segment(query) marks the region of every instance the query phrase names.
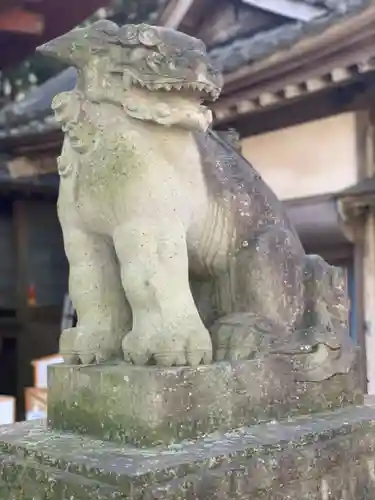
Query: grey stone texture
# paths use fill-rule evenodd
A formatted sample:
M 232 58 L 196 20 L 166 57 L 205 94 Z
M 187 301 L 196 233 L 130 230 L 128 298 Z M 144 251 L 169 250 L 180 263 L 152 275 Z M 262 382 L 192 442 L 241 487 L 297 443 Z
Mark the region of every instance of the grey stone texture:
M 296 362 L 293 367 L 300 381 L 318 382 L 349 371 L 355 355 L 348 331 L 348 297 L 344 273 L 317 256 L 306 255 L 297 234 L 280 201 L 257 172 L 235 148 L 210 129 L 212 114 L 202 103 L 202 99 L 217 99 L 224 77 L 211 65 L 204 43 L 188 35 L 164 27 L 132 24 L 119 27 L 111 22 L 103 20 L 65 34 L 39 47 L 42 53 L 73 64 L 79 69 L 79 80 L 74 90 L 55 96 L 53 107 L 66 135 L 58 164 L 61 177 L 58 209 L 70 271 L 69 292 L 79 317 L 76 327 L 63 331 L 60 340 L 60 352 L 67 364 L 88 364 L 120 359 L 139 365 L 155 364 L 161 366 L 209 364 L 213 361 L 262 360 L 270 355 L 289 354 Z
M 48 416 L 50 429 L 70 431 L 103 439 L 144 446 L 177 443 L 186 438 L 196 438 L 214 431 L 226 431 L 259 422 L 305 414 L 320 412 L 350 404 L 359 404 L 363 401 L 355 364 L 349 373 L 337 375 L 322 382 L 299 382 L 294 379 L 291 362 L 289 356 L 275 356 L 264 359 L 232 363 L 222 362 L 195 368 L 185 367 L 177 368 L 137 367 L 125 363 L 90 366 L 55 365 L 50 367 L 49 374 Z
M 179 445 L 161 446 L 145 449 L 48 430 L 43 422 L 22 423 L 0 429 L 0 498 L 5 500 L 103 500 L 119 498 L 137 500 L 227 500 L 232 499 L 275 500 L 367 500 L 375 498 L 374 452 L 375 448 L 375 408 L 370 406 L 354 406 L 332 412 L 246 427 L 225 434 L 217 432 L 194 441 L 185 441 Z
M 59 166 L 60 178 L 59 212 L 70 269 L 70 292 L 78 314 L 78 327 L 63 332 L 59 348 L 67 364 L 50 368 L 47 422 L 24 423 L 0 429 L 0 500 L 80 500 L 121 498 L 139 500 L 311 499 L 364 500 L 375 495 L 375 407 L 363 403 L 358 377 L 357 352 L 348 335 L 348 297 L 344 273 L 317 256 L 307 256 L 279 200 L 237 150 L 209 129 L 212 115 L 201 103 L 202 92 L 217 98 L 223 79 L 212 67 L 203 44 L 186 35 L 157 27 L 130 25 L 122 27 L 103 21 L 70 33 L 43 46 L 43 51 L 78 65 L 80 84 L 74 91 L 55 98 L 54 107 L 60 121 L 65 124 L 66 136 Z

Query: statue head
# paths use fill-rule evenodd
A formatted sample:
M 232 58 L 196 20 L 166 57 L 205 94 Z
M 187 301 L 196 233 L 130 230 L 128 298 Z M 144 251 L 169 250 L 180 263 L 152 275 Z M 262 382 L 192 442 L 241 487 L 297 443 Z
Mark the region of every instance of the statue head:
M 188 35 L 171 29 L 143 24 L 118 26 L 112 22 L 103 19 L 90 26 L 73 30 L 41 46 L 38 50 L 45 55 L 57 58 L 75 66 L 80 72 L 91 68 L 91 76 L 94 71 L 109 73 L 122 79 L 123 86 L 128 89 L 134 86 L 154 91 L 167 91 L 176 90 L 201 99 L 215 99 L 219 96 L 223 82 L 222 74 L 212 66 L 203 42 Z

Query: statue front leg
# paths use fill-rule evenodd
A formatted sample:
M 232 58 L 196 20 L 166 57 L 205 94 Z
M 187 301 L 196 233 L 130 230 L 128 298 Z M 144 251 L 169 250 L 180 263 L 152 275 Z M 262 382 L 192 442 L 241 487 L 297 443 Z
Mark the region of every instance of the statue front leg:
M 77 312 L 78 320 L 77 326 L 64 331 L 60 339 L 60 351 L 66 363 L 76 363 L 80 361 L 84 364 L 103 361 L 121 356 L 121 340 L 131 327 L 131 312 L 122 288 L 119 268 L 112 243 L 103 237 L 85 231 L 62 221 L 65 250 L 70 264 L 69 289 L 71 298 Z
M 210 336 L 203 324 L 194 302 L 189 285 L 188 274 L 188 260 L 185 230 L 181 223 L 172 216 L 163 220 L 154 220 L 138 218 L 127 222 L 116 230 L 114 236 L 115 248 L 121 264 L 123 286 L 133 314 L 133 329 L 124 339 L 122 346 L 126 360 L 138 364 L 146 364 L 149 360 L 165 366 L 178 365 L 197 365 L 202 361 L 208 364 L 212 358 L 212 348 Z

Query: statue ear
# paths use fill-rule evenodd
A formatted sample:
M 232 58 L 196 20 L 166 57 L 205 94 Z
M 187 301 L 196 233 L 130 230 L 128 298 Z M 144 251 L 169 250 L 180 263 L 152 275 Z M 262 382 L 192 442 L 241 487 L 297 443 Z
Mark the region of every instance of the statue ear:
M 111 21 L 103 19 L 98 21 L 94 23 L 90 26 L 88 31 L 91 33 L 95 33 L 95 32 L 103 35 L 112 36 L 116 36 L 119 30 L 119 28 L 117 24 Z
M 160 44 L 160 40 L 157 31 L 154 27 L 145 24 L 141 24 L 139 27 L 139 34 L 138 32 L 139 41 L 144 45 L 148 47 L 152 47 L 157 45 Z

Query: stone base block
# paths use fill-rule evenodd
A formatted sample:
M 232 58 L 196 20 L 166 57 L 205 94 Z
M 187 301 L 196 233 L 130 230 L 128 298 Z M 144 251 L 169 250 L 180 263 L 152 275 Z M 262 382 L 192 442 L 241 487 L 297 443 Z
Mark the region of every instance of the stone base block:
M 54 365 L 49 370 L 48 416 L 49 428 L 56 430 L 71 431 L 103 439 L 144 446 L 175 443 L 185 439 L 197 438 L 217 430 L 222 432 L 263 421 L 277 420 L 299 414 L 308 414 L 342 407 L 348 404 L 362 404 L 363 398 L 359 387 L 356 366 L 350 373 L 336 376 L 321 383 L 303 383 L 294 381 L 289 358 L 273 356 L 259 361 L 244 361 L 231 364 L 224 362 L 196 368 L 176 368 L 136 367 L 125 363 L 82 367 L 78 366 Z
M 0 498 L 5 500 L 107 500 L 120 499 L 143 500 L 235 500 L 249 498 L 257 500 L 367 500 L 375 498 L 375 406 L 348 407 L 348 408 L 282 422 L 258 424 L 229 433 L 216 433 L 194 441 L 186 441 L 176 445 L 140 448 L 49 430 L 43 422 L 28 422 L 0 428 Z

